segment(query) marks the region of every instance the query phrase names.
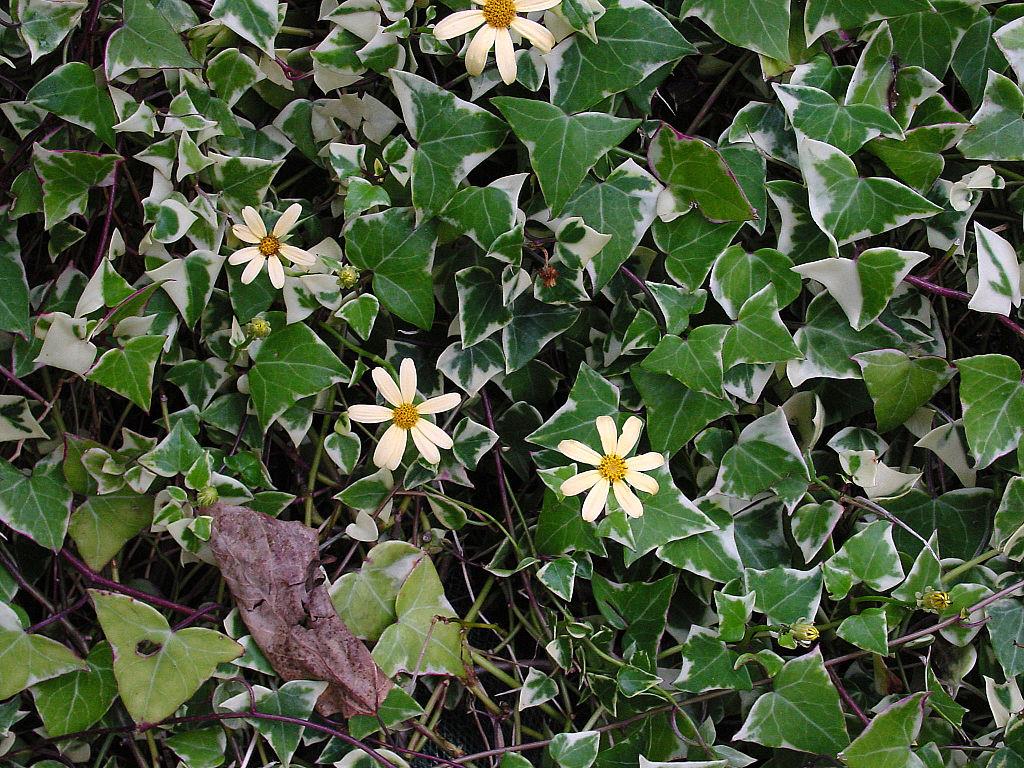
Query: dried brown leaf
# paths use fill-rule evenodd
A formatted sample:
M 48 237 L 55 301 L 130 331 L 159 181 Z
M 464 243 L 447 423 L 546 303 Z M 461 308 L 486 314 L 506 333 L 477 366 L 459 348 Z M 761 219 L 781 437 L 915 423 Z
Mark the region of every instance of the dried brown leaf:
M 216 504 L 207 511 L 214 520 L 210 545 L 250 634 L 278 674 L 286 680 L 324 680 L 330 684 L 315 706 L 320 715 L 328 716 L 339 712 L 345 717 L 376 712 L 392 685 L 375 663 L 365 645 L 351 633 L 335 611 L 321 573 L 316 532 L 299 522 L 281 521 L 245 507 Z

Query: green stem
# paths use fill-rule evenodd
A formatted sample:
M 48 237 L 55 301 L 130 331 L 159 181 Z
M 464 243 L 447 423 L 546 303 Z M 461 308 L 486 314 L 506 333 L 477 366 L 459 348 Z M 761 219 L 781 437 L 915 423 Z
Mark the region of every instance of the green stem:
M 330 417 L 325 416 L 320 432 L 313 459 L 307 479 L 306 486 L 305 513 L 305 523 L 307 527 L 312 525 L 314 506 L 314 498 L 313 494 L 324 449 L 324 444 L 327 434 Z M 330 411 L 333 406 L 335 395 L 333 386 L 329 394 L 325 410 Z
M 951 581 L 977 565 L 979 565 L 1001 554 L 1000 550 L 996 549 L 992 549 L 976 557 L 950 569 L 943 577 L 944 580 Z
M 341 344 L 357 354 L 386 369 L 392 376 L 397 378 L 397 374 L 393 366 L 382 358 L 375 354 L 361 347 L 345 337 L 344 335 L 326 323 L 321 323 L 320 327 L 328 332 L 338 340 Z

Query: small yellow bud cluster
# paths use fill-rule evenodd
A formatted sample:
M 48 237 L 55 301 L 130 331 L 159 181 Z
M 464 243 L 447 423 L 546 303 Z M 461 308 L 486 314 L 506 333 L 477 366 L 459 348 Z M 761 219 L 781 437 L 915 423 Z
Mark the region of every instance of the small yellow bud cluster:
M 209 507 L 216 503 L 219 499 L 219 495 L 217 489 L 213 486 L 208 485 L 200 489 L 197 495 L 197 503 L 200 508 L 204 508 Z
M 263 318 L 257 317 L 249 321 L 246 325 L 245 329 L 247 334 L 253 338 L 258 339 L 263 339 L 270 335 L 272 328 L 271 324 Z
M 808 622 L 804 618 L 790 625 L 790 634 L 795 642 L 799 645 L 806 647 L 819 639 L 820 633 L 813 622 Z
M 941 590 L 935 590 L 929 587 L 924 593 L 917 595 L 917 602 L 919 607 L 926 611 L 938 614 L 949 608 L 951 604 L 951 599 L 949 593 Z
M 346 265 L 339 270 L 338 275 L 339 284 L 344 288 L 348 289 L 354 287 L 357 283 L 359 279 L 359 274 L 357 270 L 350 265 Z

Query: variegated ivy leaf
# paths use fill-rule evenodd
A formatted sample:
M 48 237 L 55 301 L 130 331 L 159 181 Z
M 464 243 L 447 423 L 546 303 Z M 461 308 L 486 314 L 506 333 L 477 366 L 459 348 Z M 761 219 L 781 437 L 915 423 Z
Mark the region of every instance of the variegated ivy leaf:
M 527 148 L 532 166 L 552 215 L 557 216 L 594 165 L 612 149 L 617 146 L 638 126 L 640 121 L 616 117 L 604 113 L 590 112 L 572 115 L 567 114 L 558 107 L 537 100 L 500 97 L 491 100 L 508 122 L 516 136 Z
M 749 568 L 744 570 L 744 591 L 754 594 L 754 609 L 765 616 L 768 622 L 774 624 L 789 624 L 815 615 L 819 606 L 823 581 L 820 566 L 805 570 L 800 570 L 780 566 L 764 570 Z
M 824 254 L 836 255 L 837 248 L 827 235 L 821 231 L 811 214 L 807 189 L 800 184 L 786 180 L 774 180 L 766 184 L 767 192 L 779 213 L 781 220 L 777 230 L 778 242 L 778 250 L 788 256 L 794 264 L 800 264 L 815 260 Z
M 634 250 L 655 218 L 657 201 L 662 187 L 655 178 L 629 158 L 612 172 L 605 181 L 582 187 L 568 202 L 563 211 L 564 217 L 580 216 L 589 227 L 603 234 L 611 235 L 611 239 L 596 255 L 592 263 L 595 277 L 594 284 L 597 289 L 604 287 Z
M 489 250 L 497 238 L 511 230 L 517 224 L 518 200 L 523 182 L 528 174 L 518 174 L 497 180 L 486 187 L 466 187 L 458 191 L 442 211 L 441 218 L 461 233 L 469 237 L 485 250 Z
M 109 92 L 98 84 L 96 73 L 83 62 L 73 61 L 58 67 L 36 83 L 26 96 L 27 102 L 49 111 L 70 122 L 88 129 L 110 147 L 114 146 L 115 138 L 112 126 L 118 121 Z
M 866 104 L 885 109 L 889 106 L 890 88 L 897 74 L 892 64 L 893 42 L 888 23 L 882 21 L 874 31 L 861 54 L 847 89 L 844 101 L 847 105 L 858 104 Z
M 38 58 L 55 50 L 69 33 L 78 23 L 84 10 L 88 4 L 87 0 L 17 0 L 14 17 L 18 23 L 18 29 L 30 52 L 30 63 L 35 63 Z
M 829 93 L 819 89 L 805 86 L 775 84 L 774 88 L 793 126 L 800 134 L 832 145 L 850 156 L 870 140 L 879 136 L 902 138 L 903 133 L 898 123 L 882 108 L 869 104 L 857 103 L 846 105 L 839 104 Z
M 206 69 L 206 77 L 212 88 L 229 107 L 234 105 L 243 94 L 266 77 L 251 58 L 237 49 L 227 48 L 208 61 Z
M 720 153 L 702 140 L 681 134 L 664 124 L 651 144 L 648 154 L 649 165 L 667 186 L 658 201 L 658 215 L 663 220 L 670 220 L 686 213 L 695 206 L 711 221 L 742 221 L 755 218 L 756 214 L 735 176 Z
M 265 198 L 270 185 L 276 174 L 283 164 L 283 160 L 270 160 L 257 157 L 231 156 L 211 153 L 207 156 L 214 162 L 209 171 L 214 189 L 221 193 L 224 203 L 236 211 L 245 206 L 259 206 Z
M 970 127 L 966 122 L 920 126 L 907 131 L 903 140 L 880 138 L 868 142 L 867 150 L 884 161 L 895 176 L 918 191 L 928 190 L 945 167 L 945 162 L 941 153 L 955 145 Z
M 1021 366 L 1012 358 L 998 354 L 985 354 L 957 360 L 956 364 L 961 376 L 960 397 L 963 404 L 963 418 L 969 446 L 978 468 L 984 468 L 1001 456 L 1017 448 L 1024 431 L 1024 386 L 1021 382 Z
M 96 154 L 69 150 L 61 151 L 50 151 L 37 144 L 33 147 L 33 165 L 42 185 L 43 208 L 46 228 L 50 229 L 59 222 L 74 214 L 85 214 L 89 189 L 99 186 L 110 186 L 114 169 L 120 158 L 116 155 Z
M 901 58 L 908 65 L 921 67 L 940 79 L 945 75 L 957 46 L 976 16 L 976 8 L 959 0 L 932 0 L 933 10 L 924 9 L 896 17 L 889 22 L 895 45 L 900 52 Z
M 827 32 L 839 29 L 858 29 L 873 21 L 924 11 L 933 11 L 929 0 L 808 0 L 804 18 L 804 28 L 808 45 Z
M 826 143 L 804 138 L 800 143 L 800 162 L 808 188 L 809 205 L 811 214 L 817 224 L 838 246 L 890 230 L 916 219 L 926 218 L 940 212 L 940 208 L 912 190 L 891 179 L 875 177 L 862 178 L 851 159 L 840 150 Z
M 149 409 L 153 393 L 153 382 L 156 365 L 166 340 L 166 336 L 140 336 L 127 340 L 122 349 L 111 349 L 104 353 L 87 375 L 88 379 L 100 384 L 130 400 L 145 410 Z
M 802 552 L 805 562 L 811 562 L 827 541 L 844 512 L 843 507 L 837 502 L 830 500 L 821 504 L 813 503 L 803 505 L 794 511 L 791 520 L 791 531 L 795 542 Z
M 414 206 L 426 216 L 444 209 L 461 181 L 478 165 L 501 145 L 508 131 L 503 122 L 481 107 L 458 98 L 450 92 L 417 75 L 395 71 L 392 82 L 409 132 L 417 144 L 412 165 L 412 197 Z
M 431 274 L 436 238 L 436 226 L 432 221 L 416 225 L 413 211 L 409 208 L 391 208 L 381 213 L 364 215 L 349 222 L 345 236 L 346 252 L 353 265 L 358 268 L 373 271 L 373 292 L 387 309 L 402 319 L 428 330 L 433 322 L 435 306 Z
M 724 399 L 723 380 L 723 347 L 729 326 L 709 324 L 694 328 L 685 341 L 674 335 L 665 335 L 641 365 L 650 370 L 669 375 L 693 390 Z
M 767 247 L 748 254 L 741 246 L 731 246 L 720 254 L 715 261 L 711 276 L 710 288 L 713 295 L 731 319 L 736 319 L 746 301 L 770 283 L 775 286 L 777 303 L 781 307 L 787 306 L 799 295 L 801 288 L 799 277 L 793 274 L 793 262 L 782 252 Z
M 215 0 L 210 13 L 211 17 L 218 20 L 231 30 L 269 55 L 274 55 L 274 42 L 281 26 L 277 0 Z
M 870 723 L 850 745 L 840 753 L 840 759 L 851 768 L 915 768 L 923 763 L 910 747 L 916 744 L 923 721 L 928 693 L 918 692 L 894 703 L 873 717 Z
M 606 97 L 633 88 L 663 67 L 697 51 L 659 11 L 642 0 L 612 0 L 595 26 L 597 43 L 582 35 L 571 35 L 545 57 L 552 103 L 569 114 L 590 108 Z
M 345 321 L 354 332 L 363 339 L 367 339 L 372 331 L 380 306 L 377 297 L 371 294 L 364 294 L 347 301 L 336 311 L 335 316 Z
M 253 406 L 262 425 L 266 428 L 281 416 L 301 398 L 317 394 L 334 384 L 351 377 L 351 373 L 324 342 L 305 324 L 297 323 L 273 331 L 263 342 L 253 357 L 253 365 L 249 373 L 249 384 Z
M 874 403 L 874 411 L 878 431 L 885 432 L 906 422 L 919 408 L 930 400 L 953 376 L 955 370 L 948 367 L 944 359 L 935 357 L 911 358 L 897 349 L 881 349 L 859 354 L 853 357 L 861 367 L 863 378 Z
M 820 650 L 816 648 L 808 654 L 789 660 L 773 679 L 773 690 L 761 696 L 753 705 L 742 727 L 734 738 L 741 741 L 750 741 L 770 747 L 789 749 L 813 753 L 835 754 L 844 748 L 849 742 L 838 693 L 832 683 L 824 666 Z
M 172 300 L 184 319 L 187 326 L 192 327 L 198 322 L 211 297 L 215 283 L 225 259 L 208 251 L 196 251 L 183 258 L 176 258 L 157 268 L 146 272 L 153 280 L 160 283 L 162 288 Z
M 993 38 L 1012 68 L 1016 75 L 1018 82 L 1024 81 L 1024 16 L 1004 25 L 994 33 Z
M 847 540 L 841 549 L 824 563 L 822 567 L 826 586 L 832 599 L 841 600 L 847 595 L 852 587 L 863 582 L 875 591 L 887 591 L 903 581 L 905 576 L 893 539 L 892 523 L 882 520 L 877 520 Z
M 17 232 L 17 224 L 10 219 L 10 210 L 0 210 L 0 329 L 20 333 L 27 336 L 30 332 L 29 311 L 29 292 Z
M 724 454 L 713 491 L 749 500 L 768 488 L 775 488 L 791 478 L 800 481 L 808 480 L 808 470 L 801 451 L 794 438 L 784 411 L 780 408 L 751 422 L 741 431 L 736 443 Z
M 547 344 L 574 325 L 582 312 L 575 307 L 551 305 L 534 300 L 531 296 L 523 295 L 517 299 L 512 311 L 512 320 L 502 331 L 502 350 L 505 361 L 506 373 L 516 372 L 536 357 Z M 528 278 L 525 287 L 530 287 Z
M 507 326 L 512 320 L 511 308 L 504 305 L 500 295 L 500 285 L 489 268 L 482 266 L 472 266 L 461 270 L 455 274 L 455 282 L 458 295 L 459 315 L 459 324 L 464 348 L 471 347 Z
M 956 146 L 966 158 L 1001 161 L 1024 160 L 1024 96 L 1018 86 L 1012 80 L 997 73 L 989 71 L 982 104 L 971 120 L 974 129 L 965 134 Z
M 740 363 L 771 363 L 788 361 L 800 357 L 800 351 L 781 319 L 774 284 L 768 284 L 748 299 L 739 310 L 737 320 L 730 328 L 725 338 L 723 353 L 724 366 L 727 370 Z
M 438 358 L 437 365 L 439 371 L 470 396 L 475 396 L 486 383 L 505 371 L 505 362 L 500 345 L 494 339 L 486 339 L 471 347 L 465 349 L 457 340 L 444 350 Z
M 147 0 L 125 0 L 123 7 L 123 25 L 113 32 L 108 40 L 106 52 L 106 66 L 107 78 L 112 80 L 131 69 L 148 68 L 160 69 L 171 68 L 196 68 L 200 64 L 191 56 L 175 30 L 163 14 Z
M 0 395 L 0 442 L 17 441 L 36 438 L 46 438 L 47 434 L 41 427 L 32 414 L 27 400 L 24 396 L 12 395 Z
M 61 548 L 67 531 L 72 495 L 57 465 L 37 465 L 31 475 L 25 475 L 6 461 L 0 459 L 0 519 L 11 528 L 27 536 L 41 546 L 55 551 Z
M 983 312 L 989 312 L 1009 317 L 1011 309 L 1021 305 L 1021 269 L 1017 254 L 1012 245 L 1002 237 L 979 223 L 974 221 L 974 230 L 976 239 L 978 260 L 978 284 L 968 305 L 972 309 Z
M 719 36 L 735 45 L 753 50 L 768 57 L 782 61 L 789 61 L 791 56 L 789 43 L 790 27 L 790 9 L 788 0 L 743 0 L 739 2 L 732 0 L 685 0 L 680 16 L 693 16 L 701 19 Z
M 597 417 L 617 414 L 620 389 L 585 364 L 580 367 L 579 373 L 565 404 L 560 408 L 540 427 L 527 436 L 527 440 L 547 448 L 556 449 L 560 441 L 567 439 L 575 439 L 589 445 L 600 446 L 600 440 L 594 423 Z
M 832 258 L 792 267 L 798 274 L 821 282 L 846 313 L 852 327 L 856 330 L 862 330 L 876 319 L 886 307 L 896 288 L 915 266 L 929 257 L 926 253 L 915 251 L 903 251 L 892 248 L 873 248 L 863 252 L 858 259 Z
M 647 410 L 648 420 L 647 427 L 652 447 L 673 456 L 711 422 L 725 415 L 736 413 L 736 407 L 729 398 L 724 399 L 696 392 L 672 377 L 652 372 L 636 365 L 630 372 L 630 376 L 640 393 Z
M 251 711 L 254 699 L 256 712 L 286 717 L 300 721 L 308 719 L 317 701 L 329 684 L 324 681 L 290 680 L 274 690 L 260 686 L 256 686 L 222 702 L 221 706 L 231 711 L 242 712 Z M 277 720 L 253 719 L 252 724 L 268 741 L 284 768 L 288 768 L 291 759 L 298 747 L 304 730 L 303 726 Z

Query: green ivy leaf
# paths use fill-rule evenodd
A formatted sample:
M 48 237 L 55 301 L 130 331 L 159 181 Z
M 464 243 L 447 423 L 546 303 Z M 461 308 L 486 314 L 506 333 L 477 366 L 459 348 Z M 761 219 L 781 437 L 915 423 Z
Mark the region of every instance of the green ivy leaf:
M 30 63 L 34 64 L 38 58 L 55 50 L 69 33 L 75 28 L 88 4 L 87 0 L 23 0 L 15 4 L 17 8 L 16 20 L 19 24 L 19 31 L 30 51 Z
M 905 576 L 893 539 L 893 525 L 885 520 L 876 520 L 847 540 L 839 551 L 823 564 L 824 579 L 832 599 L 839 600 L 845 598 L 851 588 L 862 581 L 875 591 L 887 591 L 903 581 Z
M 702 140 L 681 134 L 664 124 L 651 144 L 648 154 L 649 165 L 667 186 L 667 196 L 659 200 L 659 213 L 667 219 L 666 213 L 681 215 L 695 205 L 710 220 L 719 222 L 748 220 L 756 217 L 756 213 L 731 170 L 720 153 Z
M 48 735 L 56 737 L 84 730 L 92 726 L 101 719 L 113 703 L 117 694 L 117 687 L 113 672 L 113 658 L 110 644 L 101 641 L 90 652 L 86 660 L 87 669 L 80 669 L 36 684 L 32 689 L 33 698 Z
M 93 569 L 99 571 L 118 553 L 123 545 L 150 524 L 153 518 L 154 498 L 123 489 L 115 493 L 91 497 L 77 507 L 70 520 L 69 533 L 84 561 Z
M 87 664 L 58 642 L 39 634 L 29 634 L 24 631 L 18 616 L 8 605 L 0 602 L 0 674 L 0 698 L 6 699 L 33 685 L 75 670 L 87 670 Z
M 588 173 L 601 158 L 618 145 L 638 126 L 640 121 L 615 117 L 604 113 L 590 112 L 572 115 L 567 114 L 557 107 L 536 100 L 502 97 L 491 99 L 508 122 L 516 136 L 527 147 L 531 163 L 552 214 L 557 216 Z
M 242 654 L 242 648 L 228 637 L 210 629 L 191 627 L 175 632 L 171 630 L 165 618 L 152 607 L 124 595 L 96 590 L 89 590 L 100 625 L 114 652 L 114 672 L 122 701 L 135 723 L 157 723 L 169 716 L 196 692 L 202 683 L 212 675 L 217 665 L 234 659 Z
M 790 34 L 790 9 L 788 0 L 709 0 L 685 0 L 680 17 L 694 16 L 706 23 L 716 34 L 734 45 L 753 50 L 768 57 L 781 61 L 791 61 L 789 40 Z
M 484 160 L 502 144 L 507 133 L 505 124 L 480 106 L 464 101 L 448 91 L 419 76 L 393 70 L 392 81 L 410 135 L 417 143 L 412 166 L 412 198 L 417 210 L 428 216 L 442 210 L 454 194 L 458 185 L 474 167 Z
M 33 147 L 33 164 L 42 184 L 45 225 L 47 230 L 73 214 L 85 215 L 88 202 L 88 192 L 91 187 L 110 186 L 114 169 L 120 158 L 115 155 L 96 155 L 91 153 L 74 151 L 50 151 L 37 144 Z
M 364 215 L 350 222 L 345 237 L 348 257 L 357 268 L 373 271 L 373 292 L 387 310 L 423 329 L 430 329 L 434 315 L 434 298 L 431 272 L 437 235 L 435 225 L 429 222 L 417 226 L 412 208 L 391 208 L 381 213 Z
M 402 541 L 389 541 L 374 546 L 367 555 L 359 571 L 344 574 L 331 586 L 330 593 L 333 604 L 349 629 L 358 637 L 365 640 L 376 641 L 388 626 L 397 620 L 395 604 L 399 590 L 411 571 L 422 556 L 422 552 L 417 548 Z
M 804 18 L 804 30 L 809 44 L 825 33 L 837 29 L 858 29 L 875 20 L 895 17 L 916 12 L 933 10 L 929 0 L 808 0 Z
M 888 631 L 885 608 L 868 608 L 855 615 L 850 616 L 843 620 L 836 630 L 837 635 L 853 645 L 873 653 L 885 656 L 889 654 L 887 635 Z
M 600 742 L 600 733 L 596 731 L 584 731 L 572 733 L 560 733 L 555 735 L 548 746 L 549 755 L 557 764 L 561 768 L 590 768 L 597 758 Z
M 26 97 L 28 102 L 40 108 L 45 109 L 70 122 L 88 129 L 110 147 L 115 146 L 114 124 L 118 122 L 109 92 L 97 84 L 97 76 L 89 66 L 82 62 L 73 61 L 56 68 L 32 87 Z
M 1024 387 L 1021 382 L 1021 368 L 1013 358 L 997 354 L 986 354 L 957 360 L 956 364 L 961 376 L 960 397 L 963 404 L 963 417 L 968 443 L 978 468 L 984 468 L 1001 456 L 1017 448 L 1024 431 Z
M 148 68 L 168 69 L 173 68 L 194 68 L 200 65 L 190 54 L 165 16 L 147 0 L 125 0 L 123 7 L 123 25 L 112 33 L 107 43 L 106 56 L 107 79 L 114 79 L 131 69 Z
M 142 336 L 127 340 L 121 349 L 111 349 L 104 353 L 87 375 L 88 379 L 104 386 L 130 400 L 144 410 L 149 410 L 153 392 L 153 383 L 155 368 L 166 340 L 165 336 Z
M 851 768 L 911 768 L 922 764 L 909 748 L 915 743 L 922 724 L 927 694 L 919 692 L 898 701 L 875 716 L 867 727 L 841 754 L 842 761 Z
M 30 330 L 29 315 L 29 291 L 22 259 L 21 248 L 17 235 L 17 224 L 10 219 L 9 211 L 0 211 L 0 329 L 28 335 Z
M 665 66 L 695 52 L 695 48 L 681 36 L 668 19 L 657 10 L 642 0 L 614 0 L 606 4 L 604 13 L 595 25 L 595 42 L 582 35 L 572 35 L 546 56 L 552 103 L 567 113 L 575 113 L 589 108 L 608 96 L 627 90 L 640 83 Z
M 29 537 L 40 546 L 56 551 L 61 548 L 67 531 L 72 501 L 72 493 L 64 481 L 59 468 L 53 465 L 37 465 L 32 475 L 25 475 L 5 460 L 0 460 L 0 520 L 13 529 Z
M 808 86 L 775 84 L 775 89 L 793 126 L 799 133 L 816 140 L 826 142 L 847 155 L 851 155 L 862 147 L 870 140 L 880 136 L 902 138 L 903 132 L 898 123 L 882 108 L 870 104 L 856 103 L 842 106 L 828 92 Z
M 835 754 L 844 748 L 849 742 L 838 694 L 828 676 L 819 650 L 815 648 L 810 653 L 787 662 L 773 680 L 773 690 L 763 695 L 755 702 L 739 732 L 734 736 L 734 740 L 751 741 L 769 747 L 789 749 L 819 754 Z
M 323 341 L 306 324 L 296 323 L 274 331 L 263 342 L 253 358 L 254 364 L 249 373 L 249 383 L 252 401 L 261 425 L 268 427 L 299 399 L 317 394 L 330 386 L 350 377 L 351 373 Z
M 317 701 L 327 688 L 328 683 L 324 681 L 291 680 L 283 684 L 276 691 L 260 686 L 256 686 L 223 702 L 223 706 L 230 710 L 241 712 L 250 710 L 254 698 L 256 712 L 293 718 L 300 720 L 308 720 Z M 288 768 L 305 729 L 300 725 L 274 720 L 254 719 L 250 721 L 256 730 L 265 737 L 284 768 Z
M 669 376 L 648 371 L 636 365 L 630 371 L 631 380 L 636 386 L 648 410 L 648 433 L 653 449 L 673 455 L 683 448 L 694 436 L 710 423 L 723 416 L 735 413 L 736 409 L 731 401 L 696 392 Z

